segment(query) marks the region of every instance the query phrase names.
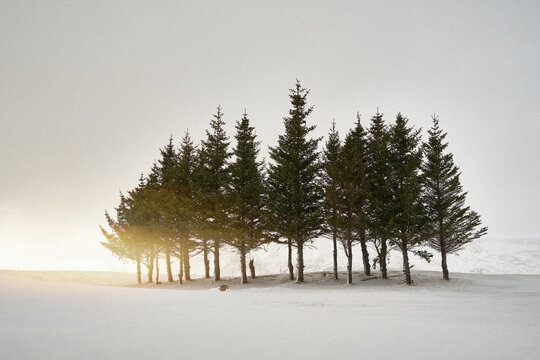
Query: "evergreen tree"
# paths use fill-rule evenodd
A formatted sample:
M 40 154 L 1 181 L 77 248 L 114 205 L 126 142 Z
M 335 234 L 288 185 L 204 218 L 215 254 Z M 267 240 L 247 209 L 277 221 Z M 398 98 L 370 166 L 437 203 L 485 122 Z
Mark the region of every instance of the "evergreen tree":
M 443 278 L 449 281 L 449 276 L 447 264 L 447 255 L 458 252 L 467 244 L 473 240 L 487 234 L 487 227 L 481 227 L 480 215 L 470 209 L 465 203 L 467 192 L 464 192 L 460 181 L 460 172 L 458 167 L 454 164 L 453 155 L 445 151 L 448 144 L 444 142 L 446 135 L 439 127 L 439 119 L 433 115 L 433 125 L 429 132 L 428 142 L 424 144 L 423 150 L 425 157 L 425 161 L 422 166 L 423 172 L 423 182 L 424 188 L 423 197 L 429 222 L 429 227 L 427 244 L 432 248 L 441 253 Z
M 290 90 L 290 99 L 292 107 L 289 112 L 289 116 L 284 118 L 285 133 L 279 136 L 278 145 L 270 148 L 270 158 L 274 161 L 269 167 L 268 191 L 274 227 L 282 237 L 289 239 L 293 242 L 297 249 L 297 282 L 304 283 L 304 262 L 303 255 L 304 245 L 310 242 L 321 233 L 323 221 L 322 203 L 323 193 L 319 180 L 321 165 L 318 159 L 319 155 L 317 149 L 320 139 L 307 138 L 308 134 L 314 130 L 315 126 L 307 126 L 306 119 L 312 111 L 313 107 L 306 107 L 306 101 L 309 91 L 301 87 L 298 80 L 295 89 Z
M 202 144 L 199 156 L 199 165 L 197 168 L 197 179 L 198 195 L 201 203 L 202 209 L 206 213 L 205 218 L 205 223 L 202 230 L 203 238 L 203 250 L 205 253 L 206 272 L 208 268 L 207 263 L 207 240 L 213 240 L 214 265 L 214 280 L 220 280 L 220 270 L 219 253 L 221 241 L 225 239 L 226 234 L 222 230 L 227 226 L 228 222 L 226 210 L 229 206 L 226 195 L 226 189 L 229 183 L 228 160 L 232 154 L 228 151 L 229 141 L 224 129 L 223 114 L 219 105 L 217 111 L 210 123 L 211 131 L 206 130 L 207 139 Z
M 390 129 L 390 163 L 392 168 L 391 185 L 392 200 L 391 204 L 393 216 L 393 226 L 391 242 L 402 252 L 403 260 L 403 268 L 407 285 L 412 283 L 408 253 L 423 242 L 423 229 L 425 222 L 423 207 L 421 199 L 421 183 L 419 174 L 422 158 L 422 153 L 420 147 L 420 131 L 408 126 L 408 119 L 399 113 L 394 124 Z
M 367 177 L 366 160 L 366 133 L 361 124 L 359 115 L 357 115 L 357 121 L 354 129 L 349 132 L 346 137 L 340 155 L 339 167 L 340 171 L 339 179 L 340 199 L 339 203 L 341 210 L 341 221 L 339 221 L 341 237 L 345 253 L 348 259 L 347 272 L 347 283 L 352 283 L 352 263 L 353 257 L 352 248 L 354 244 L 360 243 L 363 257 L 364 271 L 366 275 L 370 275 L 369 254 L 367 250 L 366 238 L 367 226 L 367 212 L 368 198 L 370 189 Z
M 181 264 L 180 273 L 184 276 L 186 281 L 191 280 L 190 263 L 190 254 L 196 250 L 197 243 L 195 239 L 197 226 L 199 220 L 194 191 L 195 187 L 195 170 L 197 162 L 195 147 L 187 130 L 181 142 L 178 155 L 178 163 L 175 180 L 175 184 L 177 195 L 181 201 L 179 209 L 180 217 L 184 219 L 184 231 L 179 234 L 179 241 L 177 245 L 178 256 Z
M 383 279 L 387 279 L 387 256 L 390 251 L 388 241 L 391 237 L 393 225 L 393 214 L 390 205 L 392 198 L 390 179 L 391 179 L 391 173 L 389 143 L 389 133 L 386 125 L 383 119 L 383 114 L 377 112 L 371 119 L 366 148 L 366 169 L 370 188 L 368 202 L 368 227 L 370 235 L 370 239 L 377 253 L 377 258 L 374 259 L 374 267 L 378 262 Z
M 254 129 L 251 125 L 246 113 L 244 113 L 242 119 L 236 123 L 236 137 L 237 144 L 233 152 L 235 159 L 230 166 L 230 184 L 228 193 L 230 206 L 229 213 L 230 223 L 229 221 L 228 241 L 240 254 L 241 284 L 247 283 L 246 253 L 256 249 L 267 240 L 264 234 L 263 213 L 263 198 L 264 190 L 263 186 L 262 163 L 256 160 L 259 152 L 259 144 L 256 140 Z M 254 264 L 250 262 L 252 277 L 255 276 Z
M 341 203 L 338 184 L 340 172 L 339 156 L 341 148 L 341 144 L 338 133 L 335 127 L 335 121 L 333 121 L 323 155 L 323 165 L 322 182 L 325 196 L 324 201 L 325 233 L 330 234 L 333 244 L 333 265 L 334 279 L 338 279 L 337 244 L 337 240 L 339 228 L 339 214 L 338 209 Z

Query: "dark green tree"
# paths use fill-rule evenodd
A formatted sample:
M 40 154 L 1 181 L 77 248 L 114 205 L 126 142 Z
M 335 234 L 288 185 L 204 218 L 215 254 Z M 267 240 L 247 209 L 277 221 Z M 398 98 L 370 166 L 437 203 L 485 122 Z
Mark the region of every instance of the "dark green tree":
M 197 168 L 197 188 L 201 209 L 206 214 L 204 217 L 205 223 L 201 225 L 201 233 L 203 240 L 203 250 L 205 257 L 205 268 L 206 275 L 208 275 L 207 250 L 207 242 L 211 240 L 213 242 L 214 264 L 214 280 L 220 280 L 220 243 L 224 240 L 226 235 L 223 231 L 228 224 L 227 212 L 226 211 L 229 207 L 226 191 L 230 180 L 230 175 L 228 169 L 228 160 L 232 154 L 228 151 L 229 139 L 224 129 L 223 114 L 219 105 L 217 111 L 210 123 L 210 130 L 206 131 L 207 139 L 202 142 L 199 154 L 199 165 Z
M 304 245 L 308 243 L 321 234 L 323 221 L 322 203 L 324 194 L 321 186 L 319 177 L 322 167 L 319 160 L 318 145 L 320 139 L 308 138 L 309 133 L 314 130 L 315 126 L 307 126 L 306 119 L 312 111 L 313 107 L 307 107 L 307 96 L 310 92 L 302 87 L 298 80 L 294 89 L 290 90 L 290 99 L 292 107 L 289 111 L 289 116 L 284 118 L 285 133 L 279 136 L 277 147 L 270 147 L 270 157 L 273 162 L 269 165 L 268 178 L 268 183 L 269 204 L 273 218 L 272 223 L 281 237 L 292 240 L 297 249 L 297 283 L 304 283 Z
M 449 143 L 444 142 L 447 134 L 440 129 L 438 119 L 434 114 L 432 127 L 429 131 L 429 138 L 422 148 L 426 159 L 422 165 L 424 190 L 423 198 L 429 223 L 429 227 L 427 243 L 430 247 L 441 253 L 441 263 L 444 280 L 449 280 L 449 276 L 447 264 L 447 255 L 458 252 L 467 244 L 473 240 L 487 234 L 487 227 L 481 227 L 480 215 L 470 209 L 465 203 L 467 192 L 464 192 L 460 180 L 460 172 L 458 167 L 454 164 L 453 155 L 445 151 Z
M 246 113 L 244 113 L 242 119 L 236 123 L 236 140 L 237 144 L 233 151 L 235 161 L 230 164 L 230 181 L 228 192 L 230 206 L 228 210 L 229 216 L 227 243 L 235 248 L 240 253 L 241 283 L 247 283 L 246 253 L 258 248 L 267 241 L 264 230 L 263 213 L 264 193 L 262 168 L 263 164 L 257 160 L 259 149 L 259 144 L 256 140 L 256 135 L 254 129 L 251 125 Z M 251 274 L 254 278 L 254 268 Z M 254 267 L 253 262 L 249 265 Z
M 347 283 L 352 283 L 352 264 L 353 256 L 352 249 L 353 245 L 360 243 L 363 257 L 364 271 L 366 275 L 370 275 L 369 254 L 367 250 L 367 231 L 368 219 L 367 215 L 368 199 L 370 192 L 369 182 L 367 177 L 366 158 L 366 133 L 361 124 L 359 115 L 357 115 L 357 121 L 354 128 L 347 135 L 340 153 L 339 162 L 339 166 L 340 172 L 338 176 L 340 199 L 338 203 L 340 216 L 339 227 L 344 250 L 348 260 L 347 269 Z
M 391 236 L 393 227 L 393 214 L 390 205 L 392 198 L 391 185 L 390 181 L 392 171 L 390 163 L 389 136 L 388 128 L 383 119 L 383 114 L 377 112 L 371 119 L 366 148 L 366 164 L 367 176 L 370 188 L 368 202 L 368 227 L 370 236 L 369 238 L 378 255 L 374 260 L 374 267 L 378 263 L 380 268 L 383 280 L 388 278 L 387 269 L 387 257 L 390 249 L 388 242 Z
M 426 223 L 421 199 L 422 189 L 420 178 L 420 170 L 422 159 L 420 130 L 408 125 L 408 119 L 398 113 L 395 123 L 390 127 L 390 162 L 392 169 L 391 186 L 392 199 L 391 203 L 393 218 L 393 226 L 391 243 L 401 251 L 403 259 L 403 270 L 407 284 L 412 284 L 409 259 L 409 252 L 414 250 L 424 241 L 423 230 Z
M 339 190 L 339 175 L 341 174 L 339 161 L 339 157 L 341 149 L 341 143 L 339 138 L 339 134 L 335 127 L 335 121 L 333 121 L 323 153 L 323 164 L 322 181 L 324 192 L 324 206 L 325 228 L 325 233 L 330 235 L 333 243 L 333 266 L 334 278 L 338 280 L 337 242 L 338 238 L 340 214 L 339 213 L 339 208 L 341 201 Z

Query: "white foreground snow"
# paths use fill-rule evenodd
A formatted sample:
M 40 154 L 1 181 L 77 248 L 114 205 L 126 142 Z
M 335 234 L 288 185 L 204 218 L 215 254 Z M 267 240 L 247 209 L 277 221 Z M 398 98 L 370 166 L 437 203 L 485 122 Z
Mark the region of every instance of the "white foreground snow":
M 414 272 L 415 285 L 410 287 L 403 284 L 400 274 L 386 281 L 379 279 L 364 281 L 357 275 L 353 287 L 337 283 L 319 273 L 307 275 L 308 284 L 302 285 L 287 282 L 282 276 L 261 278 L 246 288 L 236 284 L 224 292 L 217 291 L 211 282 L 198 281 L 186 287 L 193 290 L 178 290 L 178 285 L 162 285 L 160 290 L 151 288 L 100 286 L 76 283 L 77 278 L 86 283 L 118 284 L 129 282 L 125 274 L 73 273 L 40 273 L 46 281 L 36 279 L 36 273 L 0 271 L 0 359 L 316 359 L 540 359 L 540 276 L 451 274 L 455 280 L 444 282 L 438 273 Z

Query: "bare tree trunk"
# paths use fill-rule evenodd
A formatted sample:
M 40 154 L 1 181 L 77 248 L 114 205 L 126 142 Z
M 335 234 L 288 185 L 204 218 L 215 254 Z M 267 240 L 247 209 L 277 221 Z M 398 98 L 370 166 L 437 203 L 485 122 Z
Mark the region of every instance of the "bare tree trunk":
M 154 282 L 153 281 L 154 259 L 154 258 L 152 255 L 149 260 L 149 263 L 147 267 L 148 269 L 148 278 L 147 282 L 150 283 Z
M 254 260 L 252 257 L 249 262 L 250 274 L 251 272 L 251 278 L 254 279 L 256 278 L 254 262 Z
M 297 247 L 297 277 L 296 282 L 299 283 L 303 283 L 304 281 L 304 268 L 303 247 L 303 242 L 298 242 Z
M 407 244 L 403 244 L 402 248 L 403 258 L 403 272 L 404 270 L 406 284 L 411 285 L 412 283 L 411 275 L 410 270 L 408 254 L 408 249 Z
M 333 232 L 333 268 L 334 276 L 335 280 L 338 280 L 338 266 L 337 259 L 338 255 L 337 251 L 337 233 L 334 229 Z
M 352 241 L 348 239 L 347 244 L 347 250 L 348 248 L 347 255 L 347 284 L 352 284 L 353 280 L 352 273 L 353 252 L 352 251 Z
M 248 283 L 247 277 L 246 260 L 246 253 L 244 244 L 242 243 L 240 247 L 240 254 L 241 274 L 241 284 L 245 284 Z
M 157 253 L 156 256 L 156 266 L 155 264 L 156 272 L 156 285 L 159 284 L 160 284 L 159 279 L 159 253 Z
M 387 268 L 386 260 L 387 252 L 387 240 L 385 239 L 381 239 L 381 249 L 379 257 L 380 267 L 383 280 L 384 279 L 388 279 Z
M 220 276 L 219 249 L 220 245 L 219 241 L 215 240 L 214 241 L 214 281 L 218 281 L 221 280 Z
M 292 261 L 292 242 L 290 238 L 288 240 L 288 262 L 289 278 L 290 280 L 294 280 L 294 269 Z
M 142 281 L 141 276 L 141 264 L 140 257 L 138 257 L 137 260 L 137 280 L 138 284 L 141 284 Z
M 203 242 L 203 257 L 205 269 L 205 278 L 210 278 L 210 269 L 208 255 L 208 243 L 206 239 L 203 239 L 202 244 Z
M 183 275 L 184 277 L 183 270 L 183 257 L 182 253 L 183 249 L 181 249 L 180 254 L 178 257 L 179 259 L 179 275 L 178 273 L 179 283 L 180 285 L 183 284 Z
M 167 247 L 166 254 L 166 262 L 167 274 L 168 282 L 174 282 L 173 277 L 171 265 L 171 258 L 170 251 Z
M 447 264 L 447 256 L 446 249 L 443 247 L 441 247 L 441 263 L 443 275 L 443 279 L 445 280 L 449 280 L 449 274 Z
M 182 264 L 183 262 L 185 280 L 188 281 L 192 280 L 191 279 L 190 272 L 190 265 L 189 250 L 188 239 L 187 241 L 186 239 L 184 247 L 183 245 L 182 258 Z
M 371 270 L 369 258 L 369 253 L 367 249 L 366 240 L 366 234 L 365 229 L 363 229 L 360 236 L 360 242 L 362 254 L 363 263 L 364 273 L 367 277 L 371 275 Z

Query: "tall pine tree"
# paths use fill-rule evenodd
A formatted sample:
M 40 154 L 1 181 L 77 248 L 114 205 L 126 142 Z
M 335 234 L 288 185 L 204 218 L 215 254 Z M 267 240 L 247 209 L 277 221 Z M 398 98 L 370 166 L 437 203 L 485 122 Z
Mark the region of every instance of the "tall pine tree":
M 390 181 L 392 172 L 390 162 L 389 137 L 388 129 L 383 119 L 383 114 L 377 112 L 371 119 L 366 149 L 367 174 L 370 188 L 368 203 L 368 226 L 371 240 L 378 256 L 374 261 L 374 266 L 377 262 L 380 268 L 383 280 L 388 278 L 387 269 L 387 256 L 390 250 L 388 242 L 391 236 L 393 227 L 393 214 L 390 205 L 392 200 L 391 185 Z
M 413 250 L 423 242 L 423 228 L 425 220 L 421 198 L 421 183 L 419 174 L 422 158 L 422 153 L 420 147 L 420 131 L 408 125 L 408 119 L 399 113 L 394 124 L 390 127 L 390 162 L 392 169 L 391 186 L 392 199 L 391 203 L 393 218 L 393 227 L 391 241 L 402 253 L 403 261 L 403 269 L 407 285 L 412 283 L 408 253 Z
M 232 154 L 228 151 L 229 139 L 225 132 L 224 127 L 223 114 L 219 105 L 217 111 L 210 123 L 210 130 L 206 131 L 207 139 L 202 144 L 199 156 L 198 176 L 197 180 L 199 195 L 203 210 L 206 211 L 206 229 L 203 241 L 212 240 L 213 244 L 214 262 L 214 280 L 220 280 L 220 249 L 222 240 L 224 240 L 226 235 L 222 230 L 227 226 L 228 222 L 226 211 L 230 205 L 227 202 L 226 192 L 229 182 L 230 175 L 228 171 L 228 160 Z M 202 244 L 204 249 L 206 244 Z
M 337 244 L 339 227 L 339 208 L 341 201 L 339 190 L 339 180 L 340 170 L 339 157 L 341 148 L 341 144 L 338 133 L 335 127 L 335 121 L 333 121 L 323 155 L 323 160 L 324 170 L 322 174 L 324 193 L 325 194 L 324 201 L 325 233 L 330 234 L 333 244 L 333 266 L 334 278 L 338 280 Z
M 230 182 L 228 194 L 230 206 L 229 210 L 228 239 L 228 244 L 234 247 L 240 254 L 241 284 L 247 283 L 246 253 L 256 249 L 267 240 L 264 234 L 263 211 L 264 190 L 263 186 L 262 163 L 256 159 L 259 152 L 259 144 L 256 140 L 255 130 L 251 125 L 246 113 L 244 113 L 242 119 L 237 122 L 235 136 L 237 143 L 233 151 L 235 159 L 230 166 Z M 249 266 L 255 266 L 252 262 Z
M 339 164 L 340 172 L 339 180 L 341 213 L 340 229 L 344 250 L 348 259 L 347 272 L 348 272 L 347 283 L 352 283 L 352 262 L 353 258 L 352 247 L 355 243 L 360 243 L 362 252 L 364 271 L 365 275 L 370 275 L 369 254 L 367 250 L 367 231 L 368 219 L 367 214 L 368 198 L 370 189 L 367 177 L 366 158 L 366 134 L 361 124 L 359 115 L 357 115 L 357 121 L 354 129 L 349 132 L 346 137 L 340 155 L 340 160 Z
M 273 161 L 269 167 L 268 192 L 270 200 L 269 204 L 273 214 L 274 221 L 281 236 L 291 240 L 297 248 L 297 276 L 296 280 L 299 284 L 304 282 L 304 245 L 310 242 L 321 233 L 323 221 L 323 213 L 322 209 L 323 192 L 319 179 L 321 164 L 319 160 L 318 145 L 320 139 L 308 138 L 309 133 L 314 130 L 315 126 L 307 126 L 306 119 L 312 111 L 313 107 L 307 107 L 307 96 L 310 92 L 302 87 L 298 80 L 294 89 L 290 90 L 290 99 L 292 107 L 289 111 L 289 116 L 284 118 L 285 133 L 279 136 L 278 145 L 270 148 L 270 157 Z
M 429 138 L 423 149 L 426 161 L 422 165 L 424 190 L 423 197 L 429 222 L 429 228 L 427 244 L 441 253 L 441 263 L 444 280 L 449 280 L 449 274 L 447 264 L 447 255 L 461 250 L 465 245 L 487 233 L 487 227 L 481 227 L 480 215 L 470 209 L 465 203 L 467 192 L 464 192 L 460 181 L 460 172 L 458 167 L 454 164 L 453 155 L 445 151 L 448 145 L 445 141 L 446 135 L 439 127 L 439 119 L 433 115 L 433 125 L 429 132 Z

